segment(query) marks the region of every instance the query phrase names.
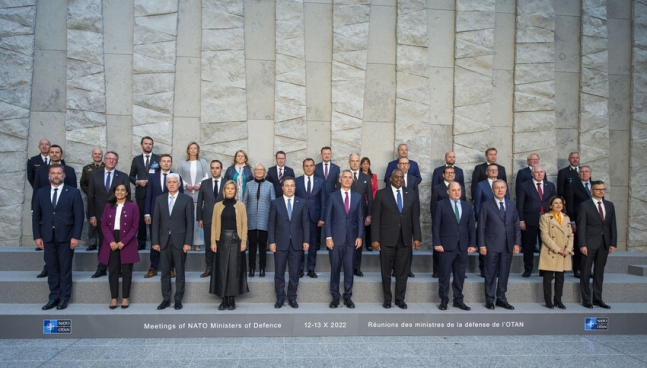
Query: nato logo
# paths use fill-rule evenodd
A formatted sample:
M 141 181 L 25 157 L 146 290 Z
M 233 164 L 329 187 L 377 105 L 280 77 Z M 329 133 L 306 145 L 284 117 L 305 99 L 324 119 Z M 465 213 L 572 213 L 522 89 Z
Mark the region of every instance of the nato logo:
M 607 330 L 608 328 L 608 318 L 600 318 L 588 317 L 586 318 L 585 319 L 585 323 L 584 327 L 585 331 Z
M 43 334 L 71 334 L 71 327 L 72 323 L 71 320 L 44 320 L 43 325 Z

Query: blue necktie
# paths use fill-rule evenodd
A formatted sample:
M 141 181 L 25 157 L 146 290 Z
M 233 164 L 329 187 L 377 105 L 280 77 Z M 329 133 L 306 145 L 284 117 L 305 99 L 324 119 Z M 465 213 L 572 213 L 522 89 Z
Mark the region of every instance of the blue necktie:
M 110 178 L 111 172 L 107 172 L 107 175 L 105 183 L 106 192 L 109 194 L 110 192 L 110 186 L 111 182 Z
M 397 205 L 400 213 L 402 212 L 403 206 L 402 202 L 402 198 L 399 188 L 397 191 Z
M 57 198 L 57 194 L 58 188 L 54 188 L 54 192 L 52 198 L 52 207 L 55 208 L 56 208 Z
M 585 186 L 588 196 L 591 197 L 591 194 L 589 186 L 589 182 L 585 183 Z
M 219 188 L 218 187 L 218 181 L 216 180 L 214 180 L 214 190 L 213 188 L 214 197 L 218 197 Z
M 501 200 L 500 205 L 500 207 L 499 212 L 500 210 L 501 217 L 505 219 L 505 209 L 504 204 Z
M 307 189 L 307 193 L 310 194 L 311 192 L 311 179 L 312 178 L 308 177 Z
M 291 221 L 292 210 L 291 199 L 288 199 L 287 207 L 288 215 L 289 220 Z

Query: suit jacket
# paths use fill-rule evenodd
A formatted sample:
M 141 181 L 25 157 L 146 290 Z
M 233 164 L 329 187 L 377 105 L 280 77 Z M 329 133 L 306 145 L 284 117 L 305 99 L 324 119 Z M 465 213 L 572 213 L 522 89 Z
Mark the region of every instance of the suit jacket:
M 488 181 L 486 177 L 486 179 L 478 183 L 476 187 L 476 192 L 471 194 L 473 195 L 474 207 L 476 217 L 477 219 L 480 213 L 480 209 L 483 203 L 495 197 L 493 193 Z M 506 190 L 505 199 L 509 200 L 510 198 L 509 191 Z
M 166 185 L 162 186 L 161 181 L 162 173 L 161 171 L 157 171 L 148 177 L 148 183 L 146 187 L 146 191 L 144 207 L 144 215 L 148 215 L 152 216 L 154 212 L 157 197 L 167 192 Z M 184 191 L 182 183 L 182 177 L 180 177 L 179 193 L 183 193 Z M 169 173 L 173 173 L 172 169 Z
M 471 194 L 474 201 L 475 193 L 477 184 L 484 180 L 487 180 L 487 176 L 486 171 L 488 164 L 487 162 L 480 164 L 475 166 L 472 176 L 471 189 Z M 497 164 L 498 168 L 498 174 L 497 179 L 505 180 L 507 184 L 507 178 L 505 168 L 501 165 Z
M 591 194 L 587 191 L 585 187 L 582 183 L 578 176 L 576 180 L 574 180 L 568 185 L 565 188 L 566 191 L 564 195 L 566 202 L 566 209 L 568 214 L 572 221 L 576 220 L 578 215 L 578 211 L 581 203 L 591 199 Z M 589 184 L 592 180 L 591 178 Z M 590 184 L 589 187 L 590 190 Z
M 364 238 L 364 216 L 361 195 L 355 192 L 350 192 L 349 211 L 346 215 L 344 200 L 340 189 L 329 195 L 326 206 L 325 221 L 324 229 L 326 238 L 331 237 L 336 246 L 340 246 L 344 245 L 354 247 L 357 238 Z
M 550 211 L 548 200 L 552 197 L 556 195 L 556 190 L 553 183 L 546 181 L 543 182 L 543 200 L 540 200 L 538 192 L 533 180 L 524 182 L 521 186 L 517 195 L 517 208 L 520 220 L 530 224 L 538 225 L 541 214 L 541 208 L 543 207 L 545 213 Z
M 145 187 L 138 186 L 135 184 L 137 180 L 148 180 L 150 167 L 148 169 L 145 165 L 145 158 L 143 154 L 136 156 L 132 159 L 130 172 L 129 176 L 131 184 L 136 185 L 135 196 L 137 200 L 143 200 L 146 194 L 147 188 Z M 156 163 L 158 168 L 154 171 L 159 172 L 159 165 L 160 157 L 152 152 L 149 161 L 149 166 L 154 166 Z
M 136 235 L 139 225 L 139 209 L 136 203 L 127 200 L 122 209 L 120 217 L 120 242 L 125 245 L 120 251 L 120 260 L 122 264 L 130 264 L 139 262 L 140 258 L 138 253 Z M 103 233 L 103 242 L 100 248 L 98 257 L 99 263 L 108 265 L 110 253 L 110 243 L 114 241 L 114 231 L 117 207 L 113 208 L 107 203 L 100 219 L 101 221 L 101 230 Z
M 391 185 L 387 185 L 386 187 L 378 191 L 375 200 L 373 207 L 371 222 L 371 237 L 372 241 L 379 241 L 382 245 L 395 246 L 401 233 L 405 246 L 411 246 L 412 240 L 421 240 L 421 232 L 419 216 L 420 215 L 419 204 L 415 195 L 410 189 L 402 187 L 401 189 L 403 205 L 401 214 L 398 209 L 397 204 L 393 194 Z
M 568 186 L 570 186 L 572 182 L 579 180 L 579 176 L 578 172 L 569 165 L 567 167 L 563 168 L 558 171 L 557 185 L 556 190 L 557 188 L 557 195 L 561 196 L 565 196 L 567 191 Z
M 319 221 L 324 221 L 325 217 L 325 210 L 328 194 L 325 190 L 325 184 L 324 180 L 313 175 L 312 189 L 310 195 L 306 191 L 306 183 L 303 181 L 305 176 L 301 176 L 295 179 L 296 187 L 295 195 L 306 200 L 306 202 L 309 214 L 309 219 L 311 223 L 316 223 Z
M 248 182 L 243 197 L 243 202 L 247 210 L 247 222 L 249 230 L 262 230 L 267 231 L 268 227 L 268 218 L 271 202 L 277 198 L 274 192 L 274 185 L 266 180 L 261 183 L 259 196 L 257 200 L 258 187 L 259 183 L 252 181 Z
M 94 172 L 90 178 L 87 199 L 87 219 L 94 217 L 99 221 L 102 219 L 103 212 L 112 191 L 117 185 L 122 184 L 126 186 L 129 190 L 130 186 L 129 177 L 123 172 L 117 170 L 113 170 L 110 190 L 106 192 L 104 177 L 105 170 L 101 169 Z M 127 200 L 132 199 L 128 195 Z
M 532 170 L 530 167 L 526 167 L 522 169 L 520 169 L 517 173 L 517 175 L 515 181 L 515 191 L 517 198 L 518 198 L 521 187 L 522 184 L 533 179 L 532 174 Z M 548 182 L 547 177 L 547 173 L 543 180 L 545 184 L 546 183 Z
M 33 201 L 32 226 L 34 240 L 41 238 L 44 243 L 61 242 L 59 243 L 68 242 L 73 238 L 79 240 L 81 236 L 84 220 L 84 216 L 83 201 L 79 190 L 74 187 L 65 185 L 59 190 L 56 207 L 52 207 L 50 194 L 51 190 L 51 186 L 47 186 L 40 189 L 36 194 Z M 56 237 L 54 240 L 54 232 Z
M 274 188 L 275 194 L 278 197 L 283 195 L 282 184 L 279 180 L 278 175 L 278 170 L 276 165 L 269 168 L 267 173 L 266 180 L 273 184 Z M 283 178 L 288 177 L 295 178 L 295 174 L 293 169 L 284 165 L 283 170 Z
M 505 218 L 502 218 L 499 211 L 499 205 L 495 197 L 484 203 L 478 218 L 477 234 L 479 247 L 486 247 L 488 252 L 493 252 L 497 253 L 502 252 L 506 249 L 512 254 L 514 245 L 521 245 L 521 234 L 518 214 L 514 202 L 506 198 L 505 201 Z
M 161 249 L 165 249 L 168 244 L 169 232 L 174 247 L 181 250 L 184 244 L 192 245 L 193 241 L 194 211 L 193 198 L 182 193 L 178 193 L 174 204 L 172 213 L 169 213 L 168 203 L 169 193 L 167 192 L 156 198 L 155 210 L 152 219 L 152 227 L 151 244 L 156 245 L 160 245 Z
M 432 179 L 431 186 L 432 188 L 439 184 L 445 183 L 442 175 L 443 171 L 446 165 L 442 165 L 442 166 L 435 168 L 432 175 Z M 454 165 L 453 167 L 455 172 L 455 176 L 454 180 L 460 183 L 463 187 L 465 186 L 464 181 L 464 174 L 462 169 Z
M 469 247 L 476 247 L 476 240 L 475 219 L 472 207 L 468 202 L 462 199 L 460 200 L 461 212 L 460 221 L 456 221 L 456 217 L 452 201 L 448 198 L 439 202 L 434 213 L 432 221 L 433 246 L 442 245 L 445 251 L 451 251 L 458 250 L 466 252 Z
M 281 196 L 272 201 L 268 221 L 268 244 L 276 244 L 277 251 L 287 251 L 291 243 L 293 250 L 303 250 L 303 243 L 310 239 L 310 230 L 309 217 L 305 200 L 296 196 L 292 196 L 292 215 L 291 219 L 289 218 L 285 201 L 284 196 Z
M 323 162 L 321 162 L 317 164 L 316 163 L 314 175 L 324 180 L 325 183 L 325 187 L 327 194 L 332 193 L 336 189 L 338 184 L 341 171 L 339 166 L 331 162 L 330 163 L 328 178 L 326 181 L 324 174 L 324 167 Z
M 33 188 L 37 170 L 45 163 L 40 153 L 29 158 L 27 164 L 27 173 L 28 181 Z M 65 161 L 61 159 L 61 164 L 65 166 Z
M 422 180 L 422 179 L 417 162 L 409 159 L 410 166 L 409 167 L 408 174 L 412 175 L 417 178 L 418 185 Z M 390 177 L 393 170 L 397 169 L 397 164 L 400 159 L 395 160 L 388 163 L 384 178 L 384 183 L 390 184 Z
M 362 202 L 363 207 L 363 211 L 368 217 L 372 212 L 374 199 L 373 198 L 373 194 L 371 179 L 369 176 L 358 170 L 358 175 L 357 184 L 351 184 L 351 190 L 360 194 L 364 200 Z M 337 181 L 336 190 L 338 190 L 341 188 L 341 184 Z M 412 189 L 410 192 L 415 195 L 417 195 L 417 191 L 415 194 Z
M 613 203 L 606 200 L 602 200 L 606 213 L 604 221 L 602 221 L 597 206 L 592 199 L 582 203 L 579 207 L 577 221 L 578 245 L 580 248 L 585 247 L 589 249 L 598 249 L 602 244 L 602 238 L 604 238 L 604 244 L 606 251 L 610 247 L 617 247 L 617 239 L 616 216 L 615 209 Z
M 50 186 L 49 177 L 49 166 L 41 165 L 38 169 L 32 185 L 33 189 L 32 204 L 32 208 L 34 204 L 34 198 L 39 189 Z M 65 175 L 64 184 L 66 186 L 77 188 L 77 180 L 75 171 L 72 167 L 63 165 Z
M 443 181 L 439 184 L 433 187 L 432 188 L 430 204 L 430 208 L 431 212 L 430 213 L 432 217 L 434 216 L 438 202 L 445 199 L 449 198 L 449 195 L 447 193 L 447 187 Z M 466 200 L 465 189 L 461 184 L 461 200 Z
M 215 204 L 223 200 L 224 179 L 221 176 L 218 191 L 218 197 L 214 196 L 212 178 L 205 179 L 201 182 L 201 186 L 198 192 L 198 199 L 196 203 L 197 208 L 196 213 L 196 221 L 203 221 L 204 226 L 212 223 L 212 216 Z

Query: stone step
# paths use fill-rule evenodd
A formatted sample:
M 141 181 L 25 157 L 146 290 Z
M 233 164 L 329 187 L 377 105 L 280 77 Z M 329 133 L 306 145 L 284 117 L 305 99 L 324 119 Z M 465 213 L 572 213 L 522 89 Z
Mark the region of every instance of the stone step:
M 37 279 L 32 271 L 0 271 L 0 303 L 46 303 L 48 293 L 47 279 Z M 647 278 L 628 274 L 610 273 L 605 274 L 603 298 L 607 303 L 647 303 Z M 74 271 L 73 276 L 74 282 L 71 302 L 87 304 L 107 304 L 110 297 L 107 277 L 91 278 L 92 272 Z M 507 297 L 510 303 L 543 303 L 542 279 L 535 274 L 529 278 L 522 278 L 519 273 L 512 273 L 508 284 Z M 331 299 L 329 288 L 329 272 L 318 272 L 319 277 L 315 280 L 306 276 L 300 280 L 298 292 L 298 301 L 305 303 L 329 303 Z M 437 279 L 433 279 L 429 273 L 416 273 L 416 278 L 409 278 L 406 297 L 406 302 L 419 303 L 439 302 Z M 253 277 L 248 280 L 250 292 L 236 299 L 241 303 L 267 304 L 269 309 L 275 301 L 274 284 L 274 273 L 268 272 L 265 278 Z M 353 300 L 357 303 L 380 303 L 383 299 L 380 273 L 365 272 L 363 277 L 355 277 L 353 292 Z M 159 303 L 161 299 L 161 289 L 160 276 L 144 279 L 144 272 L 134 272 L 131 299 L 133 303 Z M 220 298 L 209 293 L 210 278 L 199 278 L 199 272 L 187 272 L 184 299 L 185 303 L 219 303 Z M 484 303 L 484 280 L 474 273 L 469 273 L 464 286 L 465 303 Z M 576 303 L 580 302 L 579 280 L 569 275 L 565 279 L 563 302 Z
M 647 276 L 647 265 L 629 265 L 628 269 L 628 273 L 632 275 L 641 276 Z
M 40 272 L 44 264 L 42 251 L 36 252 L 33 247 L 0 247 L 0 270 L 9 271 L 24 271 L 28 270 Z M 609 256 L 605 269 L 607 273 L 628 273 L 629 265 L 642 264 L 647 264 L 647 254 L 632 252 L 616 252 Z M 73 271 L 94 271 L 97 266 L 97 251 L 87 252 L 83 247 L 75 252 L 73 262 Z M 414 273 L 421 272 L 431 272 L 432 250 L 418 250 L 413 252 L 412 269 Z M 200 252 L 192 251 L 188 253 L 185 267 L 187 271 L 203 272 L 205 268 L 205 260 L 204 249 Z M 379 252 L 375 251 L 371 252 L 365 251 L 362 257 L 362 272 L 380 272 Z M 330 272 L 330 264 L 327 250 L 318 250 L 316 272 Z M 134 271 L 147 271 L 150 266 L 150 250 L 141 250 L 140 255 L 140 261 L 134 265 Z M 478 271 L 478 254 L 469 254 L 467 272 L 473 273 Z M 522 255 L 515 255 L 510 269 L 513 273 L 522 272 L 523 266 Z M 266 271 L 273 272 L 274 268 L 273 255 L 270 251 L 267 256 L 267 266 Z M 535 255 L 535 270 L 537 269 L 538 255 Z

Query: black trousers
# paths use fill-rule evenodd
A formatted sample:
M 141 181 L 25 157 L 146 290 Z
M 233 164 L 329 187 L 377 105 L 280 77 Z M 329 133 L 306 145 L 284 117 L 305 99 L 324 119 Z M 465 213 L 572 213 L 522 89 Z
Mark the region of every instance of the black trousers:
M 522 232 L 522 251 L 523 255 L 524 271 L 532 272 L 534 264 L 534 251 L 537 244 L 541 245 L 541 240 L 539 236 L 539 223 L 535 224 L 532 224 L 526 221 L 526 230 Z
M 120 250 L 111 250 L 109 258 L 108 267 L 109 277 L 108 277 L 111 295 L 112 300 L 118 298 L 119 294 L 119 282 L 120 268 L 121 270 L 122 278 L 123 298 L 129 298 L 129 295 L 132 282 L 132 274 L 133 264 L 121 264 Z M 115 242 L 119 242 L 120 237 L 119 230 L 114 230 L 114 236 Z
M 563 294 L 564 276 L 564 272 L 548 271 L 543 271 L 543 287 L 544 299 L 547 305 L 552 301 L 556 302 L 560 302 Z M 553 298 L 551 298 L 551 285 L 553 278 L 555 279 L 554 292 Z
M 572 259 L 572 268 L 574 272 L 580 271 L 580 268 L 582 261 L 583 256 L 579 248 L 578 243 L 578 234 L 576 231 L 573 238 L 574 240 L 574 253 Z
M 147 240 L 147 226 L 152 233 L 152 225 L 146 225 L 145 220 L 144 214 L 145 206 L 145 198 L 136 200 L 138 207 L 140 216 L 139 221 L 139 227 L 138 231 L 137 236 L 138 247 L 145 248 Z
M 380 253 L 381 272 L 383 293 L 385 301 L 392 301 L 391 283 L 392 271 L 395 275 L 396 280 L 395 291 L 395 301 L 404 301 L 406 293 L 407 282 L 409 270 L 411 250 L 404 244 L 401 233 L 396 244 L 390 245 L 382 243 Z
M 263 270 L 266 268 L 267 248 L 267 244 L 268 232 L 263 230 L 248 230 L 249 252 L 248 258 L 249 269 L 252 270 L 256 269 L 256 254 L 258 248 L 259 258 L 259 269 Z
M 204 237 L 205 251 L 205 256 L 206 270 L 212 270 L 214 257 L 214 253 L 211 249 L 211 223 L 207 224 L 203 222 Z
M 439 264 L 438 272 L 439 280 L 439 292 L 438 294 L 441 301 L 448 302 L 449 288 L 451 275 L 453 275 L 452 287 L 453 295 L 453 301 L 457 303 L 463 302 L 463 288 L 467 263 L 467 259 L 468 255 L 466 251 L 461 251 L 458 247 L 453 251 L 438 252 Z
M 171 293 L 172 292 L 170 271 L 174 264 L 176 275 L 176 291 L 174 297 L 175 302 L 181 302 L 182 300 L 185 288 L 185 267 L 186 253 L 184 253 L 182 248 L 176 248 L 173 243 L 169 234 L 167 246 L 157 253 L 160 254 L 161 278 L 161 288 L 164 301 L 170 301 Z
M 592 302 L 601 301 L 602 288 L 604 271 L 608 256 L 608 250 L 603 237 L 599 248 L 595 249 L 588 248 L 588 255 L 586 256 L 582 255 L 581 264 L 581 270 L 580 285 L 582 301 L 585 302 Z M 593 280 L 593 297 L 591 301 L 591 289 L 589 283 L 592 266 L 594 265 L 595 269 Z
M 98 231 L 98 241 L 97 248 L 98 246 L 97 259 L 103 242 L 104 236 L 102 231 Z M 106 265 L 99 263 L 98 264 L 98 269 L 102 269 L 104 270 L 106 269 Z M 97 220 L 97 224 L 96 228 L 100 230 L 101 228 L 101 223 L 98 218 Z

